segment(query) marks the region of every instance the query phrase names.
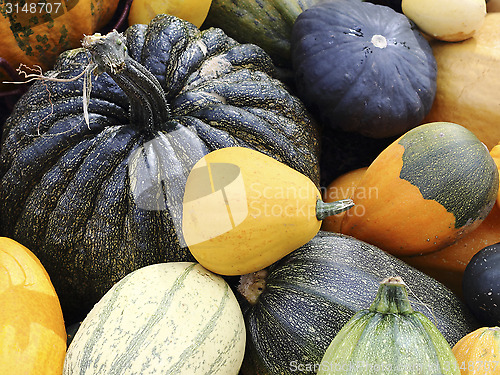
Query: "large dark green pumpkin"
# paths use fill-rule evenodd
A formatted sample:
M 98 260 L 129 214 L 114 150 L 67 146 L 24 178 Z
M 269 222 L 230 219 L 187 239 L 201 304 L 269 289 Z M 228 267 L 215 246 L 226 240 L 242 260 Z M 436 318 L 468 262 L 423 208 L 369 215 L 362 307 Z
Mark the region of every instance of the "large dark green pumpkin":
M 243 302 L 245 319 L 247 327 L 247 348 L 243 369 L 244 375 L 311 374 L 315 373 L 327 348 L 337 333 L 357 311 L 369 308 L 383 279 L 396 275 L 401 277 L 408 287 L 408 293 L 414 310 L 422 312 L 434 323 L 451 346 L 466 334 L 477 328 L 478 324 L 464 304 L 447 288 L 437 281 L 378 248 L 351 237 L 336 233 L 320 231 L 312 240 L 268 268 L 266 276 L 261 270 L 261 277 L 253 280 L 247 275 L 242 279 L 250 282 L 240 284 L 239 290 L 251 300 L 254 304 Z
M 90 55 L 100 74 L 97 79 L 93 76 L 89 107 L 89 126 L 84 121 L 82 98 L 83 79 L 71 82 L 36 82 L 17 104 L 4 128 L 0 164 L 0 234 L 17 240 L 33 250 L 47 269 L 60 298 L 67 320 L 74 320 L 84 315 L 112 285 L 129 272 L 145 265 L 167 261 L 193 260 L 178 231 L 184 186 L 189 170 L 200 157 L 214 149 L 231 146 L 240 146 L 254 148 L 279 160 L 310 177 L 315 183 L 319 183 L 317 134 L 314 126 L 300 101 L 288 92 L 282 83 L 272 77 L 273 65 L 268 55 L 258 46 L 239 44 L 215 27 L 201 32 L 191 24 L 170 16 L 159 16 L 148 25 L 133 25 L 121 36 L 114 32 L 105 38 L 86 38 L 88 48 L 68 51 L 61 55 L 55 68 L 46 75 L 60 79 L 74 77 L 88 65 Z
M 431 47 L 415 25 L 405 16 L 388 7 L 354 0 L 331 0 L 313 6 L 301 13 L 294 23 L 291 36 L 291 56 L 297 93 L 325 127 L 350 132 L 355 132 L 371 138 L 385 138 L 399 135 L 420 124 L 430 109 L 435 96 L 437 69 Z

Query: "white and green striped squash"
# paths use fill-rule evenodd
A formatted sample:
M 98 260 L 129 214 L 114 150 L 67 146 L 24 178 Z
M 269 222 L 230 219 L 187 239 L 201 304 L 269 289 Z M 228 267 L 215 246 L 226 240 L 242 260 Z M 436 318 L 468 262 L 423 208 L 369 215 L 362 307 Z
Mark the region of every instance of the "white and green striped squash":
M 152 265 L 141 268 L 129 274 L 113 286 L 94 307 L 83 321 L 69 346 L 65 361 L 63 374 L 97 374 L 102 375 L 145 374 L 238 374 L 244 355 L 246 334 L 242 313 L 234 294 L 223 278 L 208 271 L 198 264 L 190 262 L 172 262 Z

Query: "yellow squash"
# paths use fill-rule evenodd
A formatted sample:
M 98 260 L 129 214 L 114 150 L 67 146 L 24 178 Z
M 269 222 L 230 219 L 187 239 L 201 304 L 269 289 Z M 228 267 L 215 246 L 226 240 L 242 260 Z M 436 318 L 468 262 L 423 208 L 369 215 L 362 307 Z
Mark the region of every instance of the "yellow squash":
M 31 251 L 12 239 L 0 237 L 0 374 L 47 375 L 62 375 L 63 364 L 66 351 L 66 332 L 62 312 L 57 295 L 46 271 L 40 262 Z
M 199 28 L 203 23 L 208 14 L 209 9 L 212 1 L 210 0 L 133 0 L 130 10 L 128 20 L 130 25 L 137 24 L 148 24 L 157 14 L 165 14 L 172 15 L 192 23 Z
M 481 327 L 465 336 L 456 343 L 452 349 L 453 353 L 456 358 L 462 375 L 496 375 L 500 373 L 500 327 Z
M 213 151 L 198 161 L 188 176 L 183 203 L 183 223 L 182 228 L 184 239 L 191 252 L 198 262 L 206 268 L 216 273 L 224 275 L 240 275 L 258 271 L 270 265 L 297 248 L 303 245 L 316 235 L 319 230 L 324 217 L 344 211 L 352 206 L 352 201 L 348 199 L 329 203 L 323 203 L 320 192 L 313 182 L 307 177 L 282 163 L 264 154 L 244 147 L 230 147 Z
M 433 41 L 431 44 L 438 68 L 436 96 L 431 109 L 423 122 L 444 121 L 454 122 L 462 125 L 471 131 L 490 149 L 500 141 L 500 98 L 499 94 L 500 80 L 500 26 L 500 13 L 488 13 L 481 28 L 470 38 L 464 41 L 455 43 Z

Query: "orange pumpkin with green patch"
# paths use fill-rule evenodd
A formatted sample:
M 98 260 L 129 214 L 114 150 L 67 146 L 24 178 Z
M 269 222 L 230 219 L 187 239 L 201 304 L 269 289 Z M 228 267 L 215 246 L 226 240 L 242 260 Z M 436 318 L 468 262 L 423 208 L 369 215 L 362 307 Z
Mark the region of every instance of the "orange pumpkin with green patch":
M 59 54 L 68 49 L 79 47 L 84 36 L 91 34 L 99 30 L 109 22 L 117 9 L 119 0 L 69 0 L 52 2 L 48 1 L 38 2 L 34 0 L 6 1 L 0 8 L 0 33 L 2 40 L 0 47 L 0 57 L 6 60 L 13 68 L 17 68 L 21 63 L 33 68 L 37 65 L 46 70 L 51 68 Z M 0 67 L 0 90 L 12 89 L 12 85 L 1 83 L 12 80 Z
M 467 233 L 478 227 L 491 210 L 496 199 L 499 186 L 498 170 L 487 149 L 472 132 L 457 124 L 445 122 L 437 122 L 422 125 L 410 130 L 391 144 L 375 159 L 361 179 L 354 192 L 353 200 L 358 208 L 363 207 L 362 214 L 349 213 L 345 215 L 341 225 L 341 232 L 375 245 L 397 256 L 403 256 L 430 253 L 453 243 Z M 356 194 L 359 188 L 361 191 L 376 190 L 377 194 Z

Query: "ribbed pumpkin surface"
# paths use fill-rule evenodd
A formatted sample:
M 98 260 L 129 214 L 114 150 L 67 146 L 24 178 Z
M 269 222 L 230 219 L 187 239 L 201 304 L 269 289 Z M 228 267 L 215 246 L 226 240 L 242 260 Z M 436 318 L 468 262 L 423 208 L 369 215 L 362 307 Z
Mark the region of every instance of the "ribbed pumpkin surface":
M 245 331 L 242 313 L 234 295 L 228 285 L 221 277 L 211 273 L 196 263 L 182 262 L 172 262 L 148 266 L 131 273 L 115 285 L 94 307 L 82 323 L 69 347 L 64 367 L 64 374 L 105 374 L 110 375 L 135 374 L 140 375 L 153 374 L 218 374 L 237 375 L 242 361 L 245 344 Z
M 128 48 L 127 60 L 142 76 L 124 77 L 117 72 L 114 77 L 131 92 L 126 93 L 106 72 L 92 80 L 89 108 L 89 126 L 84 122 L 82 80 L 71 82 L 36 82 L 28 93 L 22 97 L 5 125 L 0 160 L 0 208 L 4 213 L 0 219 L 0 232 L 18 240 L 33 248 L 51 276 L 67 318 L 91 307 L 112 285 L 129 272 L 146 265 L 166 261 L 189 261 L 193 259 L 178 237 L 174 220 L 182 214 L 182 197 L 187 174 L 196 161 L 211 150 L 232 146 L 250 147 L 269 155 L 310 177 L 313 182 L 319 183 L 317 131 L 301 102 L 280 82 L 272 77 L 274 69 L 270 57 L 255 45 L 243 45 L 226 36 L 220 29 L 199 30 L 189 23 L 170 16 L 159 16 L 148 25 L 136 25 L 129 27 L 120 43 Z M 89 64 L 88 51 L 78 49 L 63 53 L 51 75 L 60 78 L 74 77 Z M 159 199 L 174 204 L 143 207 L 132 190 L 151 185 L 158 188 Z M 134 159 L 138 167 L 130 166 Z
M 478 324 L 462 302 L 448 289 L 433 279 L 380 249 L 354 238 L 335 233 L 321 231 L 312 240 L 268 268 L 268 274 L 263 283 L 258 285 L 262 291 L 256 302 L 244 310 L 248 336 L 247 351 L 242 371 L 246 375 L 264 374 L 268 375 L 285 374 L 314 374 L 314 365 L 318 366 L 329 344 L 342 327 L 357 311 L 367 308 L 372 301 L 381 280 L 392 275 L 400 275 L 409 286 L 408 294 L 415 310 L 423 313 L 435 324 L 451 346 L 467 333 L 478 328 Z M 239 290 L 245 293 L 245 289 L 240 286 Z
M 48 275 L 40 262 L 30 250 L 15 241 L 1 236 L 0 241 L 0 374 L 11 375 L 57 375 L 61 373 L 66 349 L 66 335 L 64 322 L 59 301 Z
M 378 291 L 370 307 L 357 312 L 342 328 L 336 335 L 323 356 L 320 369 L 317 375 L 364 375 L 374 370 L 374 374 L 409 375 L 426 375 L 430 374 L 451 375 L 461 375 L 450 346 L 430 319 L 423 314 L 414 310 L 408 296 L 407 286 L 399 276 L 385 278 L 381 283 Z

